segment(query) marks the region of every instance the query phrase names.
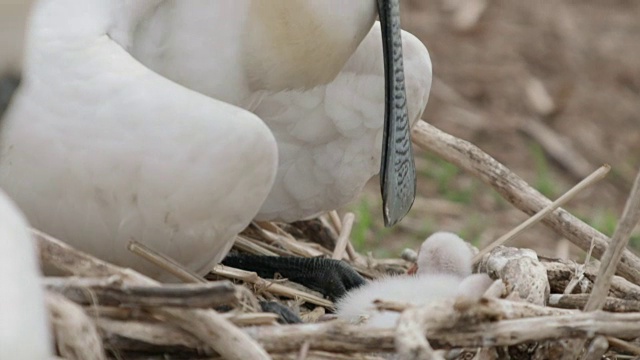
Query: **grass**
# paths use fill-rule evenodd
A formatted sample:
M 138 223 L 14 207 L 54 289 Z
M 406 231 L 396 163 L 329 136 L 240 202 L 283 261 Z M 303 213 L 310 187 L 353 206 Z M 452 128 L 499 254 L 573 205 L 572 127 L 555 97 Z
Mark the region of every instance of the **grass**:
M 594 228 L 609 237 L 612 236 L 616 228 L 619 216 L 619 215 L 611 210 L 607 209 L 608 210 L 600 211 L 590 217 L 579 216 L 580 219 L 588 223 Z M 636 251 L 640 251 L 640 234 L 636 233 L 632 234 L 629 240 L 629 247 L 636 250 Z
M 464 227 L 459 231 L 458 230 L 458 235 L 463 239 L 469 242 L 475 246 L 479 246 L 480 242 L 480 237 L 487 227 L 489 225 L 484 217 L 477 213 L 474 213 L 469 216 L 468 220 L 464 223 Z
M 449 201 L 462 204 L 469 204 L 473 201 L 473 196 L 479 186 L 475 179 L 467 186 L 461 185 L 457 179 L 459 179 L 460 169 L 456 166 L 434 155 L 427 154 L 425 157 L 428 161 L 428 165 L 426 169 L 420 169 L 420 175 L 425 179 L 436 184 L 437 190 L 437 194 L 441 197 Z
M 413 230 L 409 231 L 401 227 L 385 228 L 380 221 L 381 216 L 380 209 L 381 204 L 377 197 L 369 196 L 363 196 L 360 201 L 353 204 L 348 209 L 356 215 L 356 221 L 352 230 L 351 241 L 356 249 L 363 252 L 372 251 L 375 257 L 399 256 L 398 249 L 406 247 L 417 248 L 426 237 L 437 231 L 453 231 L 472 243 L 477 244 L 480 237 L 489 225 L 484 217 L 478 213 L 464 217 L 464 219 L 455 219 L 446 216 L 440 217 L 437 211 L 420 214 L 415 208 L 409 215 L 414 218 Z M 419 190 L 437 198 L 442 199 L 474 209 L 474 202 L 478 201 L 479 196 L 487 196 L 480 181 L 467 176 L 456 166 L 432 154 L 421 154 L 422 159 L 427 161 L 418 162 Z M 507 203 L 496 194 L 497 200 L 504 207 Z M 415 219 L 419 219 L 417 226 Z
M 552 171 L 545 153 L 541 146 L 539 144 L 532 142 L 530 146 L 530 153 L 534 161 L 535 172 L 536 176 L 533 186 L 544 195 L 549 198 L 552 199 L 556 198 L 559 194 L 558 188 L 552 177 Z
M 393 230 L 380 225 L 380 222 L 375 220 L 379 213 L 376 209 L 381 206 L 379 202 L 372 202 L 364 196 L 361 201 L 351 207 L 351 211 L 355 213 L 356 219 L 351 234 L 351 240 L 356 250 L 362 252 L 366 252 L 375 249 L 375 256 L 386 256 L 390 255 L 383 244 L 386 238 L 390 235 Z
M 366 247 L 366 242 L 369 235 L 369 230 L 374 227 L 374 223 L 371 208 L 366 198 L 363 198 L 356 206 L 353 211 L 356 217 L 356 220 L 353 227 L 351 235 L 351 240 L 356 250 L 363 251 Z

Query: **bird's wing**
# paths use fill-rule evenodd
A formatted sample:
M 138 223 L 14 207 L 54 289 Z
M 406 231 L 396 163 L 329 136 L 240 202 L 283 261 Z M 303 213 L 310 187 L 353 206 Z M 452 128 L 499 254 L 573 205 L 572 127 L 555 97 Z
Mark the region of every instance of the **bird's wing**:
M 106 259 L 150 273 L 150 269 L 125 249 L 130 240 L 140 241 L 174 258 L 195 270 L 201 270 L 222 258 L 230 248 L 234 235 L 251 221 L 268 193 L 275 175 L 277 158 L 276 145 L 269 129 L 254 115 L 247 111 L 207 97 L 178 85 L 154 73 L 132 58 L 111 36 L 113 27 L 111 1 L 46 0 L 39 3 L 32 20 L 23 85 L 2 124 L 0 170 L 0 183 L 22 208 L 33 225 Z M 126 42 L 116 25 L 114 37 Z
M 379 171 L 384 113 L 384 90 L 383 63 L 379 25 L 377 22 L 339 74 L 331 83 L 305 91 L 286 91 L 273 94 L 264 92 L 258 94 L 251 109 L 267 123 L 277 140 L 280 154 L 279 170 L 274 188 L 260 211 L 259 218 L 290 221 L 313 216 L 320 212 L 341 207 L 356 197 L 367 181 Z M 426 106 L 431 85 L 431 62 L 426 48 L 416 37 L 403 31 L 404 55 L 409 114 L 412 125 L 420 118 Z

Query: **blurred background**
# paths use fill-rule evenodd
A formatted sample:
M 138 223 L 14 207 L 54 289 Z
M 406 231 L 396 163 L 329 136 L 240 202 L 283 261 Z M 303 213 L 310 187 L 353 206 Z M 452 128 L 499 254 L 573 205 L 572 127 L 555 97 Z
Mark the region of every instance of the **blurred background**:
M 434 81 L 428 105 L 423 119 L 444 131 L 473 143 L 505 165 L 550 199 L 554 200 L 602 164 L 609 163 L 613 168 L 606 179 L 578 195 L 564 208 L 606 234 L 612 235 L 640 164 L 640 2 L 635 0 L 525 1 L 499 0 L 403 0 L 403 28 L 420 38 L 429 49 L 433 65 Z M 376 256 L 398 256 L 403 247 L 416 247 L 427 236 L 437 230 L 453 231 L 480 247 L 498 238 L 526 219 L 526 215 L 505 201 L 487 185 L 431 154 L 417 150 L 418 197 L 409 216 L 393 229 L 384 229 L 381 219 L 378 179 L 371 182 L 365 195 L 348 209 L 356 214 L 357 219 L 352 238 L 359 250 L 372 250 Z M 529 247 L 546 256 L 570 256 L 577 260 L 584 258 L 584 253 L 539 223 L 509 244 L 516 246 Z M 637 253 L 640 248 L 640 232 L 635 231 L 630 247 Z

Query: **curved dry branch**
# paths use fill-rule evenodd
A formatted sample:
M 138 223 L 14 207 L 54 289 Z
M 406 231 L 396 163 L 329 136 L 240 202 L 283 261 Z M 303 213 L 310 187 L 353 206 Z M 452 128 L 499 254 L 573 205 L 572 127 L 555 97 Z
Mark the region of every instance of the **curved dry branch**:
M 496 160 L 471 143 L 455 137 L 446 133 L 423 121 L 419 121 L 414 127 L 412 133 L 413 142 L 420 147 L 434 153 L 452 163 L 471 173 L 492 187 L 504 198 L 517 208 L 529 215 L 533 215 L 551 203 L 549 199 L 528 185 L 523 179 L 516 175 Z M 563 209 L 558 209 L 546 217 L 542 222 L 587 252 L 592 241 L 596 244 L 592 254 L 597 258 L 601 258 L 607 246 L 609 239 L 601 233 Z M 640 284 L 640 259 L 629 251 L 625 250 L 618 268 L 617 273 L 636 284 Z

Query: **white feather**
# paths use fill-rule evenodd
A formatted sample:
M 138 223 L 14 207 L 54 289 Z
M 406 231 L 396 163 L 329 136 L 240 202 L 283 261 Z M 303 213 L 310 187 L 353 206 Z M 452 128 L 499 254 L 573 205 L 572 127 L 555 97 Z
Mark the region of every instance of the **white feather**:
M 382 139 L 384 81 L 379 25 L 373 27 L 376 4 L 373 0 L 353 2 L 338 0 L 311 2 L 300 0 L 265 2 L 254 0 L 40 0 L 36 5 L 29 31 L 23 84 L 0 129 L 0 184 L 16 201 L 34 226 L 106 260 L 158 277 L 163 274 L 127 251 L 126 244 L 135 239 L 202 274 L 226 255 L 236 235 L 256 216 L 260 219 L 299 220 L 343 205 L 355 198 L 367 181 L 378 172 Z M 426 105 L 431 82 L 431 65 L 426 47 L 406 32 L 403 39 L 410 117 L 416 122 Z
M 3 121 L 1 137 L 0 183 L 21 207 L 34 226 L 82 249 L 124 266 L 129 266 L 156 277 L 161 275 L 155 267 L 142 261 L 126 249 L 128 241 L 136 240 L 172 257 L 196 271 L 205 273 L 225 256 L 235 235 L 251 222 L 271 188 L 276 172 L 276 144 L 270 131 L 259 118 L 247 111 L 187 89 L 159 76 L 136 61 L 108 36 L 110 1 L 45 0 L 40 2 L 32 22 L 22 88 Z
M 50 337 L 41 284 L 41 278 L 40 271 L 36 257 L 36 250 L 24 217 L 4 192 L 0 191 L 0 286 L 2 294 L 0 296 L 0 359 L 48 359 L 51 355 Z

